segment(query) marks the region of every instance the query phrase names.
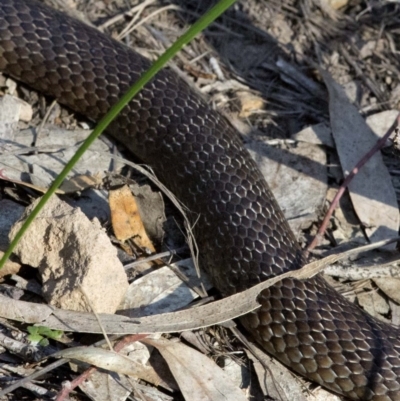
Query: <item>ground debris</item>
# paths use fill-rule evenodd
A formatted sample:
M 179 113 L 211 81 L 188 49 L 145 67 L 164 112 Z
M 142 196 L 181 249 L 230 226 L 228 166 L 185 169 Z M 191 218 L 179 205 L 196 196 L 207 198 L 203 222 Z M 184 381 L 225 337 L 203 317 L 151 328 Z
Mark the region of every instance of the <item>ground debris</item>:
M 170 65 L 207 96 L 207 100 L 233 119 L 241 119 L 242 132 L 248 145 L 255 142 L 256 159 L 270 171 L 275 169 L 274 158 L 278 158 L 287 180 L 275 178 L 273 192 L 287 192 L 289 181 L 293 181 L 300 196 L 288 197 L 288 206 L 283 206 L 290 216 L 305 216 L 306 225 L 316 224 L 324 202 L 329 203 L 343 178 L 331 131 L 328 93 L 317 65 L 329 72 L 335 82 L 341 85 L 359 116 L 377 119 L 383 132 L 400 103 L 400 76 L 397 45 L 400 41 L 398 2 L 346 0 L 245 0 L 237 2 L 235 6 L 181 52 Z M 124 41 L 146 56 L 154 59 L 209 7 L 211 1 L 183 0 L 138 1 L 112 0 L 69 0 L 67 6 L 70 12 L 105 30 L 114 37 L 124 36 Z M 78 391 L 73 395 L 77 399 L 126 399 L 130 395 L 139 399 L 166 400 L 186 398 L 195 401 L 193 389 L 206 392 L 211 388 L 217 388 L 225 398 L 248 396 L 246 382 L 232 386 L 216 364 L 210 359 L 203 363 L 218 374 L 219 381 L 205 375 L 198 379 L 198 372 L 192 369 L 194 360 L 201 364 L 203 359 L 173 339 L 153 343 L 173 367 L 177 384 L 165 388 L 134 381 L 132 377 L 101 370 L 79 386 L 85 395 Z M 80 132 L 73 143 L 59 142 L 70 135 L 51 133 L 62 149 L 55 153 L 52 142 L 47 142 L 46 128 L 39 146 L 17 155 L 7 156 L 3 150 L 10 150 L 9 144 L 0 143 L 0 167 L 10 179 L 15 171 L 19 178 L 28 175 L 31 181 L 44 177 L 47 184 L 54 176 L 53 163 L 40 168 L 44 160 L 64 165 L 64 155 L 74 153 L 81 136 Z M 394 323 L 400 321 L 399 305 L 387 298 L 395 299 L 398 283 L 382 278 L 363 281 L 350 296 L 369 299 L 372 311 L 382 313 Z M 348 197 L 335 214 L 321 249 L 353 240 L 365 242 L 364 229 L 356 218 Z M 137 271 L 145 276 L 140 279 L 159 291 L 149 301 L 134 293 L 136 284 L 132 284 L 124 306 L 142 311 L 149 305 L 149 313 L 157 313 L 157 306 L 165 308 L 164 294 L 174 291 L 163 267 L 160 275 L 146 277 L 147 270 Z M 294 395 L 285 388 L 289 372 L 271 374 L 253 361 L 262 388 L 258 390 L 264 398 L 289 399 Z M 32 124 L 41 124 L 47 100 L 18 85 L 18 94 L 33 105 Z M 1 181 L 4 197 L 25 204 L 34 196 L 29 188 L 22 195 L 15 182 Z M 388 165 L 398 198 L 400 193 L 398 157 L 391 147 L 385 151 L 384 163 Z M 68 129 L 90 124 L 62 108 L 52 122 Z M 9 115 L 0 136 L 6 135 L 14 141 L 16 124 L 25 129 L 28 125 L 18 116 L 20 104 Z M 60 389 L 62 380 L 69 380 L 77 374 L 64 368 L 43 378 L 42 386 Z M 106 227 L 110 218 L 104 188 L 86 201 L 92 207 L 91 218 L 100 210 L 93 207 L 91 199 L 101 199 L 103 210 L 100 220 Z M 317 389 L 310 394 L 301 383 L 295 394 L 298 399 L 320 401 L 328 399 L 328 394 Z M 88 153 L 83 165 L 84 173 L 99 162 L 99 154 L 106 150 L 104 146 L 96 152 Z M 9 400 L 38 399 L 33 389 L 20 389 L 10 396 Z M 98 277 L 106 277 L 107 291 L 115 291 L 116 277 L 107 280 L 107 271 L 97 271 Z M 15 93 L 15 83 L 3 80 L 0 86 L 1 93 Z M 281 158 L 275 151 L 261 152 L 266 143 L 289 154 Z M 239 354 L 246 366 L 250 364 L 237 344 L 229 357 Z M 65 10 L 66 1 L 46 0 L 49 4 Z M 106 156 L 98 170 L 109 169 L 110 159 Z M 99 225 L 88 222 L 88 231 L 101 231 Z M 304 174 L 287 174 L 294 164 Z M 178 350 L 178 360 L 171 361 L 170 349 Z M 303 236 L 304 221 L 299 225 L 292 219 L 297 226 L 297 233 Z M 85 202 L 84 194 L 68 203 Z M 221 348 L 217 346 L 211 353 L 216 360 Z M 32 140 L 29 133 L 24 147 L 30 147 Z M 312 189 L 303 189 L 301 182 L 306 182 Z M 176 307 L 184 307 L 187 303 L 180 300 Z M 133 34 L 126 34 L 128 24 L 133 30 Z M 0 208 L 1 219 L 8 209 Z M 97 253 L 93 245 L 89 258 Z M 101 248 L 102 259 L 110 263 Z M 268 388 L 262 387 L 268 374 Z M 179 281 L 173 279 L 173 286 L 180 287 Z M 3 352 L 2 361 L 11 355 Z M 85 243 L 90 247 L 89 232 Z M 7 241 L 0 240 L 3 249 Z M 35 240 L 41 245 L 43 237 Z M 39 314 L 31 309 L 26 313 Z M 161 232 L 157 224 L 154 231 Z M 350 160 L 354 165 L 359 160 Z M 7 364 L 16 364 L 15 359 Z

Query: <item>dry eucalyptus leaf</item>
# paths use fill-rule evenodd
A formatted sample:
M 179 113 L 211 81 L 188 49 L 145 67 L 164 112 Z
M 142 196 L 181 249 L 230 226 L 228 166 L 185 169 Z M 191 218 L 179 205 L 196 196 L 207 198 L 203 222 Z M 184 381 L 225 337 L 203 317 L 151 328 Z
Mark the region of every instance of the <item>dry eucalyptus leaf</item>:
M 157 340 L 146 339 L 143 341 L 157 348 L 166 361 L 185 399 L 189 401 L 224 401 L 228 400 L 243 401 L 248 401 L 245 393 L 238 387 L 234 385 L 226 373 L 211 359 L 196 350 L 185 345 L 180 342 L 174 342 L 162 338 Z
M 77 175 L 68 180 L 65 180 L 60 187 L 60 190 L 64 192 L 62 193 L 69 194 L 83 191 L 87 189 L 96 187 L 102 184 L 102 174 L 98 173 L 97 174 L 91 175 L 87 174 L 83 174 Z
M 198 294 L 190 288 L 172 271 L 170 267 L 165 266 L 145 275 L 131 283 L 120 306 L 120 312 L 130 317 L 134 317 L 154 315 L 173 311 L 184 307 L 198 297 Z M 200 281 L 197 277 L 195 269 L 191 260 L 179 261 L 180 270 L 184 272 L 187 277 L 189 277 L 194 285 L 200 286 Z M 205 289 L 209 289 L 212 285 L 202 277 L 202 282 L 204 285 Z M 190 262 L 185 264 L 187 268 L 182 267 L 182 262 Z
M 319 123 L 305 128 L 291 136 L 294 140 L 323 145 L 330 147 L 335 147 L 335 144 L 333 140 L 331 128 L 325 123 Z M 373 114 L 366 118 L 366 122 L 373 131 L 378 137 L 383 137 L 392 125 L 400 112 L 397 110 L 385 110 L 385 111 Z
M 299 143 L 296 147 L 280 148 L 271 147 L 259 142 L 252 141 L 245 145 L 265 177 L 269 185 L 295 234 L 299 235 L 301 230 L 310 226 L 316 219 L 325 199 L 327 188 L 326 153 L 320 146 L 315 146 L 305 143 Z
M 22 100 L 13 96 L 7 95 L 0 97 L 0 140 L 7 140 L 7 142 L 14 139 L 14 133 L 17 128 L 19 120 L 28 121 L 32 118 L 32 110 L 31 106 Z
M 336 262 L 352 254 L 387 245 L 388 241 L 376 243 L 337 254 L 328 256 L 324 259 L 315 261 L 306 265 L 299 270 L 287 272 L 258 284 L 242 292 L 211 303 L 191 309 L 186 309 L 175 312 L 141 318 L 129 318 L 124 316 L 105 314 L 101 315 L 103 329 L 107 333 L 132 334 L 137 333 L 168 333 L 189 330 L 225 322 L 243 315 L 258 308 L 259 304 L 257 300 L 261 291 L 287 277 L 294 277 L 301 280 L 312 277 L 319 273 L 328 265 Z M 52 329 L 96 333 L 101 332 L 97 319 L 93 314 L 89 313 L 66 311 L 54 308 L 50 308 L 45 305 L 35 305 L 41 312 L 42 320 L 30 320 L 30 322 L 39 323 Z M 0 316 L 20 321 L 25 321 L 25 315 L 12 313 L 15 309 L 29 308 L 30 302 L 10 300 L 0 294 Z M 35 317 L 30 315 L 30 319 Z
M 6 147 L 7 153 L 0 154 L 0 167 L 7 178 L 26 182 L 28 177 L 32 183 L 39 187 L 47 188 L 70 160 L 75 155 L 78 148 L 87 137 L 90 131 L 86 130 L 68 130 L 57 128 L 53 126 L 45 126 L 42 130 L 38 140 L 35 131 L 31 129 L 23 130 L 15 134 L 13 142 L 8 141 Z M 83 175 L 91 175 L 108 170 L 110 166 L 109 146 L 102 140 L 98 138 L 85 153 L 78 162 L 68 177 Z M 114 161 L 113 164 L 116 171 L 120 170 L 124 165 L 119 161 Z M 36 147 L 32 148 L 32 144 L 37 138 Z M 37 149 L 40 153 L 32 152 Z
M 254 356 L 252 352 L 246 351 L 247 356 L 251 360 L 258 379 L 258 381 L 265 396 L 268 396 L 274 399 L 288 401 L 294 400 L 299 401 L 306 401 L 307 399 L 304 393 L 304 387 L 302 381 L 292 374 L 286 367 L 276 360 L 273 359 L 257 348 L 252 351 L 256 351 L 258 355 Z M 269 366 L 266 370 L 265 366 Z
M 141 363 L 121 354 L 105 349 L 93 347 L 85 347 L 81 346 L 63 350 L 53 355 L 53 356 L 77 360 L 106 370 L 139 378 L 146 367 Z
M 399 115 L 399 110 L 386 110 L 381 112 L 377 113 L 371 115 L 366 118 L 366 122 L 372 130 L 379 138 L 383 137 L 392 126 L 396 119 Z M 393 137 L 395 133 L 393 131 L 392 135 Z
M 90 399 L 97 401 L 123 401 L 127 399 L 133 390 L 130 380 L 125 375 L 113 375 L 103 371 L 95 370 L 92 374 L 78 386 Z
M 400 325 L 400 305 L 390 300 L 389 299 L 389 303 L 391 310 L 391 321 L 393 325 L 398 326 Z
M 373 280 L 376 284 L 389 298 L 398 303 L 400 303 L 400 279 L 394 278 L 376 278 Z
M 334 147 L 334 144 L 330 127 L 324 123 L 320 123 L 305 128 L 293 135 L 292 136 L 293 139 L 299 141 L 310 143 L 317 145 L 324 145 L 330 147 Z
M 56 356 L 68 358 L 93 365 L 111 372 L 116 373 L 122 378 L 126 375 L 139 379 L 158 387 L 163 387 L 171 390 L 170 386 L 167 384 L 152 365 L 148 363 L 152 349 L 140 342 L 133 342 L 126 346 L 117 353 L 109 350 L 93 347 L 80 347 L 72 348 L 67 351 L 62 351 Z M 105 382 L 110 381 L 110 383 L 115 385 L 113 378 L 116 374 L 111 374 L 103 371 L 101 377 Z M 93 382 L 91 387 L 85 386 L 86 389 L 92 393 L 97 389 L 93 384 L 99 379 L 91 376 L 87 381 Z M 124 388 L 132 388 L 131 384 Z M 95 399 L 102 399 L 100 394 L 100 398 Z
M 247 392 L 251 384 L 251 373 L 250 368 L 245 366 L 240 361 L 233 359 L 230 355 L 220 357 L 218 361 L 218 365 L 222 367 L 224 371 L 229 377 L 231 379 L 232 383 L 243 390 L 246 389 Z
M 98 173 L 94 175 L 78 175 L 63 181 L 62 185 L 56 190 L 56 194 L 64 195 L 65 194 L 71 194 L 83 191 L 87 189 L 93 188 L 101 184 L 102 180 L 102 175 Z M 33 172 L 30 177 L 32 184 L 21 180 L 9 178 L 0 178 L 24 187 L 33 189 L 38 192 L 44 194 L 48 189 L 52 181 L 42 180 L 43 177 L 48 175 L 45 169 L 35 164 L 32 168 Z
M 40 323 L 46 320 L 52 313 L 52 308 L 47 305 L 14 300 L 5 296 L 0 295 L 0 316 L 3 318 L 19 321 L 29 324 L 33 324 Z
M 357 294 L 357 298 L 360 306 L 370 314 L 378 319 L 385 321 L 387 323 L 391 323 L 386 319 L 381 315 L 386 315 L 389 311 L 389 306 L 385 298 L 380 294 L 376 291 L 373 290 Z
M 354 208 L 369 238 L 373 242 L 396 236 L 399 228 L 399 214 L 396 194 L 388 171 L 382 160 L 380 152 L 373 155 L 351 182 L 348 187 Z M 359 113 L 355 106 L 350 103 L 341 87 L 331 77 L 326 71 L 321 72 L 329 92 L 329 103 L 331 127 L 344 174 L 348 175 L 356 164 L 376 143 L 378 139 Z M 393 243 L 390 248 L 396 247 Z
M 111 212 L 111 219 L 114 233 L 118 240 L 123 242 L 129 239 L 132 239 L 138 247 L 147 249 L 151 252 L 155 252 L 154 246 L 148 237 L 143 224 L 135 198 L 128 186 L 124 186 L 116 190 L 111 190 L 109 194 L 109 200 Z

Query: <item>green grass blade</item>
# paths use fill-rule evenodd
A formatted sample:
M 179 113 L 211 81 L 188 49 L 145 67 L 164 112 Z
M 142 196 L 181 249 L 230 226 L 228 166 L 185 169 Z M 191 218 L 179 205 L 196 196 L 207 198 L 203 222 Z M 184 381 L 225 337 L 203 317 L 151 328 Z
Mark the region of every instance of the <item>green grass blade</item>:
M 217 4 L 195 23 L 169 48 L 160 56 L 157 60 L 139 79 L 128 91 L 110 110 L 99 122 L 95 128 L 62 171 L 55 180 L 52 185 L 26 220 L 21 228 L 12 241 L 9 247 L 0 260 L 0 270 L 11 255 L 17 244 L 25 233 L 29 226 L 39 213 L 51 196 L 55 193 L 74 166 L 84 153 L 118 115 L 121 111 L 133 98 L 166 64 L 171 59 L 188 43 L 199 33 L 209 25 L 237 0 L 220 0 Z

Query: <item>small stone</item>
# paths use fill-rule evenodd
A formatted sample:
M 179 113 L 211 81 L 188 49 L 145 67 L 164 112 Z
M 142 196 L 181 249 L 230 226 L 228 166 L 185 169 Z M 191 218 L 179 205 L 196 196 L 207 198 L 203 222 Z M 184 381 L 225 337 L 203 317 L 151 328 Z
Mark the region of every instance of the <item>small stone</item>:
M 96 313 L 114 313 L 122 300 L 128 287 L 128 283 L 125 271 L 117 256 L 117 251 L 110 241 L 97 219 L 91 221 L 83 214 L 79 208 L 73 208 L 56 197 L 52 197 L 30 227 L 18 245 L 15 251 L 23 263 L 38 268 L 43 280 L 43 295 L 50 304 L 65 310 L 84 311 L 93 312 L 92 307 Z M 26 209 L 23 216 L 11 229 L 10 238 L 14 237 L 27 217 L 40 200 L 39 199 Z

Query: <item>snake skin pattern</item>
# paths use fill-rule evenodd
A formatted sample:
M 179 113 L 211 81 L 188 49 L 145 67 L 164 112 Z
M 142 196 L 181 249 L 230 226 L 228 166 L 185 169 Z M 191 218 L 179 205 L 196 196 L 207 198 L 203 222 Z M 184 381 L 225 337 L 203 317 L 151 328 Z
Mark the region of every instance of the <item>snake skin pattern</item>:
M 303 263 L 300 249 L 261 173 L 243 146 L 237 133 L 225 117 L 212 109 L 188 85 L 166 68 L 130 103 L 108 131 L 154 169 L 158 176 L 190 210 L 193 221 L 199 218 L 195 232 L 201 254 L 200 263 L 210 272 L 216 286 L 224 295 L 233 294 L 277 274 L 300 267 Z M 354 400 L 400 401 L 400 348 L 399 331 L 372 318 L 338 294 L 318 277 L 304 282 L 288 278 L 260 294 L 261 309 L 240 319 L 244 326 L 268 352 L 296 372 L 333 391 Z M 125 46 L 89 27 L 33 0 L 0 0 L 0 71 L 51 97 L 92 120 L 101 118 L 108 110 L 149 65 L 149 61 Z

